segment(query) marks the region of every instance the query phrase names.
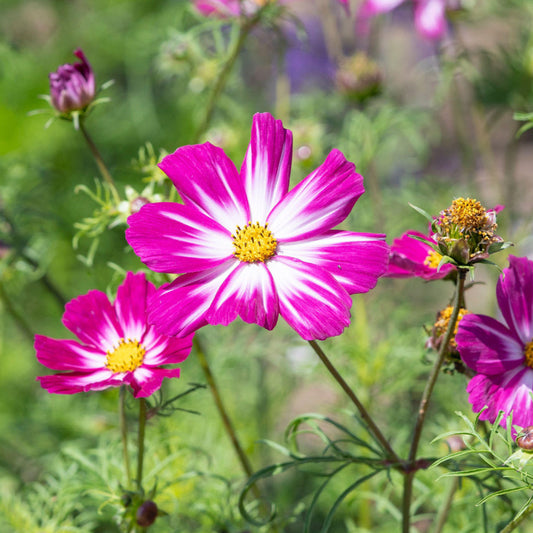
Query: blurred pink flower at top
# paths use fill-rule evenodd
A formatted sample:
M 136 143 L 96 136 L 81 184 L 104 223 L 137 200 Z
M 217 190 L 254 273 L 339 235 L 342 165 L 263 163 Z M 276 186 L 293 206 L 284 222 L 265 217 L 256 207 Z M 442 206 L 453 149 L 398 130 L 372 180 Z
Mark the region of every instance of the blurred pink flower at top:
M 57 71 L 50 73 L 49 76 L 51 99 L 53 106 L 62 113 L 70 113 L 70 112 L 83 109 L 93 101 L 95 94 L 95 80 L 93 71 L 90 65 L 81 49 L 76 49 L 74 55 L 82 61 L 71 64 L 65 64 L 58 67 Z
M 202 15 L 207 16 L 213 15 L 222 18 L 227 18 L 236 17 L 240 15 L 249 16 L 255 14 L 264 4 L 277 2 L 274 0 L 193 0 L 196 8 Z M 278 3 L 283 3 L 285 0 L 278 0 Z
M 414 7 L 415 26 L 418 33 L 423 37 L 429 39 L 439 39 L 446 33 L 447 29 L 446 14 L 447 0 L 412 0 Z M 364 30 L 370 17 L 391 11 L 407 0 L 364 0 L 358 11 L 358 18 L 360 29 Z
M 419 277 L 428 281 L 438 279 L 442 279 L 455 270 L 455 266 L 449 264 L 445 264 L 438 268 L 442 256 L 437 252 L 428 244 L 417 239 L 425 239 L 426 241 L 436 243 L 432 237 L 415 231 L 408 231 L 399 238 L 395 239 L 390 249 L 389 265 L 384 277 L 400 278 Z

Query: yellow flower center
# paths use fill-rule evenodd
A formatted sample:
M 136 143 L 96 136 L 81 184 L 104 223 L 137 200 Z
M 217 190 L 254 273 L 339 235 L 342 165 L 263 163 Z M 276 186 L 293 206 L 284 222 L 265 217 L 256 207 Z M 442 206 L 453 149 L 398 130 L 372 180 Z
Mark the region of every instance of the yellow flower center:
M 437 338 L 446 333 L 453 310 L 453 306 L 449 306 L 441 311 L 440 311 L 436 322 L 434 326 Z M 465 308 L 460 308 L 459 312 L 453 333 L 451 340 L 450 338 L 449 346 L 454 349 L 457 347 L 455 339 L 458 329 L 459 324 L 461 320 L 465 315 L 469 313 Z
M 450 229 L 453 225 L 463 229 L 472 231 L 481 231 L 487 226 L 488 220 L 487 212 L 480 202 L 474 199 L 469 198 L 465 199 L 462 197 L 454 200 L 449 208 L 445 210 L 440 220 L 441 226 L 445 231 Z
M 437 252 L 433 250 L 430 250 L 427 256 L 424 261 L 424 265 L 429 267 L 432 268 L 437 269 L 440 262 L 442 258 L 442 255 Z
M 146 350 L 138 341 L 129 339 L 127 340 L 121 339 L 117 348 L 112 351 L 108 351 L 105 366 L 114 373 L 129 372 L 133 371 L 143 363 L 144 357 Z
M 525 360 L 525 364 L 530 367 L 533 368 L 533 340 L 531 341 L 525 345 L 524 350 Z
M 264 262 L 276 253 L 277 246 L 277 242 L 272 233 L 268 228 L 268 222 L 263 226 L 257 222 L 253 224 L 250 222 L 243 228 L 237 226 L 236 232 L 232 236 L 235 249 L 234 256 L 241 261 L 250 263 L 257 262 Z

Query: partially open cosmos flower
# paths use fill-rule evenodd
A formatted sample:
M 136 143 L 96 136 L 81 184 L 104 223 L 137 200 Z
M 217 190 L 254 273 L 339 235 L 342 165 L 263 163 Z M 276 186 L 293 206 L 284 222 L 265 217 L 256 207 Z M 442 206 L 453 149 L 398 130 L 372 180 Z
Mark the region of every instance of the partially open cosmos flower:
M 351 294 L 366 292 L 373 288 L 386 267 L 389 253 L 383 235 L 359 233 L 332 229 L 346 218 L 357 200 L 364 192 L 363 179 L 339 150 L 332 150 L 323 164 L 289 192 L 289 183 L 292 154 L 292 133 L 270 115 L 266 113 L 254 115 L 250 142 L 240 173 L 222 150 L 209 143 L 182 147 L 162 160 L 160 167 L 170 178 L 185 203 L 154 203 L 146 205 L 128 219 L 127 240 L 144 263 L 153 271 L 184 274 L 161 288 L 150 303 L 149 321 L 166 335 L 185 335 L 206 324 L 228 324 L 240 316 L 245 322 L 258 324 L 270 330 L 275 326 L 280 315 L 306 340 L 321 339 L 340 334 L 350 321 Z
M 82 110 L 92 102 L 95 96 L 95 80 L 93 71 L 90 65 L 81 49 L 77 49 L 73 54 L 82 61 L 71 64 L 65 64 L 58 67 L 57 71 L 49 74 L 51 100 L 54 107 L 60 112 L 66 114 L 73 111 Z
M 469 382 L 467 390 L 474 412 L 478 412 L 488 406 L 480 415 L 481 420 L 495 421 L 501 410 L 504 414 L 501 424 L 505 427 L 507 416 L 512 412 L 512 423 L 524 428 L 533 424 L 533 322 L 533 262 L 528 259 L 509 256 L 509 268 L 505 269 L 499 279 L 496 292 L 498 304 L 505 323 L 485 315 L 467 314 L 460 322 L 456 336 L 457 347 L 465 364 L 477 373 Z
M 398 278 L 419 277 L 425 280 L 432 280 L 444 278 L 456 271 L 456 267 L 451 264 L 444 264 L 439 268 L 442 255 L 437 252 L 428 244 L 418 239 L 421 239 L 436 244 L 436 242 L 431 235 L 426 235 L 416 231 L 409 231 L 393 241 L 390 250 L 390 258 L 388 267 L 384 276 L 389 277 Z
M 59 340 L 36 334 L 35 343 L 36 355 L 40 363 L 53 370 L 68 371 L 59 374 L 37 377 L 43 387 L 52 393 L 67 394 L 127 385 L 131 386 L 135 397 L 147 397 L 160 388 L 163 378 L 179 377 L 180 368 L 163 369 L 162 365 L 177 364 L 186 359 L 192 346 L 192 335 L 179 339 L 166 337 L 157 332 L 154 327 L 147 324 L 146 317 L 147 301 L 156 289 L 145 277 L 144 273 L 134 274 L 129 271 L 124 282 L 118 289 L 113 305 L 102 291 L 93 290 L 69 302 L 66 306 L 62 323 L 80 339 L 81 343 L 73 340 Z
M 427 39 L 438 39 L 444 36 L 447 30 L 446 13 L 447 4 L 448 0 L 413 0 L 414 8 L 414 18 L 416 31 L 423 37 Z M 361 27 L 364 28 L 370 18 L 377 15 L 391 11 L 408 0 L 364 0 L 359 8 L 357 16 Z

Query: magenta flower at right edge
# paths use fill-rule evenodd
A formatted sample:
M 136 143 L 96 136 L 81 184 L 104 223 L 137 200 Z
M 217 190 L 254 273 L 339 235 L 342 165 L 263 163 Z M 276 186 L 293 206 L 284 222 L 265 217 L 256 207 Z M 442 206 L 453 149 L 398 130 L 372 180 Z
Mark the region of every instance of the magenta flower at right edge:
M 208 143 L 182 147 L 164 158 L 160 165 L 178 190 L 184 204 L 167 202 L 148 204 L 128 219 L 127 240 L 144 263 L 154 271 L 181 275 L 171 283 L 161 287 L 149 305 L 149 319 L 163 334 L 182 336 L 208 324 L 228 324 L 240 316 L 246 323 L 255 323 L 271 331 L 281 315 L 294 330 L 306 340 L 323 339 L 340 334 L 350 322 L 351 294 L 368 292 L 385 270 L 388 260 L 388 248 L 382 234 L 358 233 L 332 229 L 345 219 L 364 190 L 362 177 L 340 151 L 333 149 L 322 164 L 289 192 L 289 184 L 292 156 L 292 133 L 268 113 L 254 115 L 250 142 L 240 173 L 222 150 Z
M 477 373 L 469 382 L 467 390 L 474 412 L 478 412 L 487 406 L 479 418 L 494 423 L 500 411 L 505 414 L 499 423 L 506 428 L 507 416 L 512 412 L 512 424 L 522 427 L 533 425 L 533 401 L 531 397 L 533 390 L 533 263 L 530 259 L 509 256 L 509 268 L 505 268 L 497 284 L 497 301 L 505 323 L 485 315 L 469 314 L 463 317 L 459 324 L 456 340 L 458 349 L 464 363 Z

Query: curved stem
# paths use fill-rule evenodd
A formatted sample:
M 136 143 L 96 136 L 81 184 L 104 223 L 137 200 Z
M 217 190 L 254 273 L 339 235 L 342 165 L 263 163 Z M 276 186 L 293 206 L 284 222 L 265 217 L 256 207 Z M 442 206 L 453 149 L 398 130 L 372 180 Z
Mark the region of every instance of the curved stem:
M 218 411 L 223 423 L 225 430 L 229 437 L 244 472 L 250 478 L 253 474 L 253 470 L 250 462 L 240 443 L 231 420 L 225 407 L 217 385 L 206 357 L 202 346 L 198 338 L 198 334 L 196 334 L 193 341 L 199 361 L 207 382 L 212 394 Z
M 315 352 L 319 357 L 333 377 L 339 384 L 357 408 L 362 418 L 365 422 L 368 428 L 386 452 L 389 460 L 393 463 L 400 464 L 401 461 L 394 451 L 385 437 L 368 412 L 357 397 L 354 392 L 338 372 L 316 341 L 309 341 L 309 343 Z
M 121 386 L 119 394 L 119 420 L 121 437 L 122 441 L 123 451 L 123 456 L 125 467 L 127 483 L 127 487 L 130 488 L 131 486 L 131 471 L 129 458 L 128 445 L 127 425 L 125 404 L 126 390 L 125 386 Z
M 83 135 L 92 153 L 96 163 L 102 176 L 109 186 L 112 193 L 115 201 L 117 205 L 120 200 L 114 181 L 106 166 L 100 153 L 92 139 L 88 133 L 85 127 L 84 123 L 82 119 L 80 119 L 79 128 Z
M 240 28 L 239 35 L 234 47 L 231 52 L 222 69 L 211 92 L 205 107 L 204 115 L 194 136 L 192 143 L 197 144 L 207 129 L 212 118 L 217 100 L 224 87 L 247 37 L 250 32 L 260 19 L 261 9 L 253 18 L 244 18 Z
M 412 490 L 413 482 L 416 471 L 416 457 L 423 427 L 430 399 L 444 360 L 449 344 L 454 332 L 462 302 L 464 301 L 464 287 L 467 270 L 458 268 L 458 282 L 455 295 L 453 309 L 444 338 L 441 344 L 439 352 L 427 382 L 420 402 L 409 454 L 404 482 L 403 502 L 402 506 L 403 516 L 403 532 L 408 533 L 410 526 L 410 508 L 412 496 Z
M 146 402 L 145 398 L 139 398 L 139 416 L 138 439 L 138 447 L 137 470 L 137 486 L 139 491 L 142 492 L 143 463 L 144 459 L 144 440 L 145 436 L 146 414 Z

